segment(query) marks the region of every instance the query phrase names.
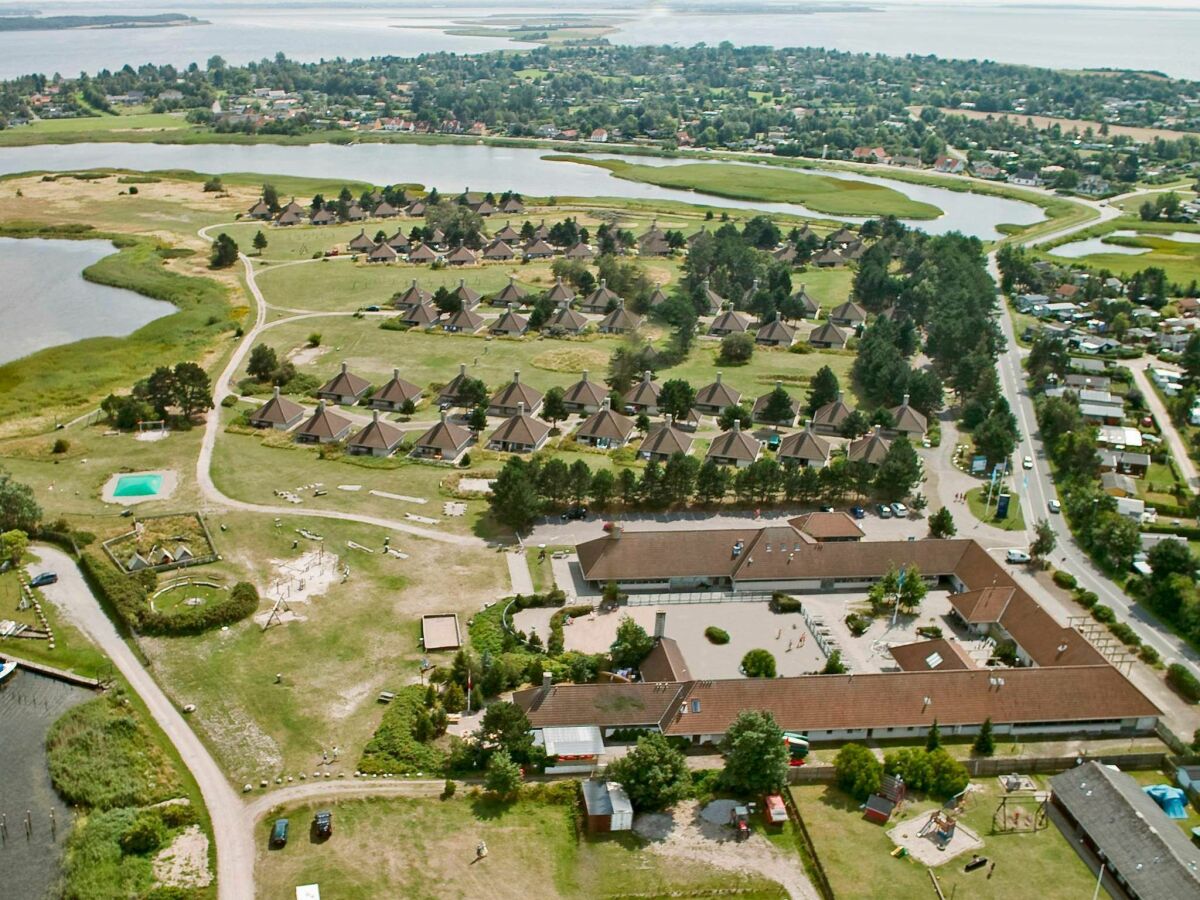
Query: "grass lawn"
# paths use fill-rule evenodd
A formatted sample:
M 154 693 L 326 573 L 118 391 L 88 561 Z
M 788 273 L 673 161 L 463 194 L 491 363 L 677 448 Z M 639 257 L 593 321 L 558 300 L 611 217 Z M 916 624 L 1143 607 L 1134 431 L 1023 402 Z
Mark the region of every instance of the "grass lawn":
M 1162 784 L 1168 784 L 1172 786 L 1177 786 L 1174 780 L 1163 772 L 1153 771 L 1137 771 L 1127 773 L 1143 786 Z M 1185 801 L 1184 808 L 1188 816 L 1184 819 L 1171 820 L 1191 838 L 1191 830 L 1196 827 L 1200 827 L 1200 813 L 1191 802 Z
M 96 678 L 113 674 L 105 656 L 91 644 L 79 630 L 65 620 L 57 607 L 43 598 L 42 609 L 55 636 L 55 648 L 50 650 L 48 641 L 18 638 L 0 639 L 0 657 L 10 653 L 19 658 L 75 672 L 83 676 Z M 21 599 L 20 582 L 16 570 L 0 574 L 0 619 L 12 620 L 34 628 L 41 628 L 40 622 L 33 609 L 19 610 L 18 605 Z M 30 575 L 42 571 L 37 563 L 27 562 Z
M 979 854 L 997 863 L 990 880 L 984 871 L 962 872 L 970 854 L 934 868 L 946 898 L 962 889 L 964 897 L 999 900 L 1028 894 L 1030 885 L 1037 885 L 1036 894 L 1043 900 L 1064 900 L 1089 896 L 1095 881 L 1084 863 L 1053 824 L 1035 833 L 992 833 L 992 820 L 1001 791 L 995 779 L 982 779 L 983 791 L 974 794 L 963 820 L 985 843 Z M 857 802 L 833 786 L 803 786 L 790 789 L 838 898 L 872 898 L 886 895 L 901 900 L 931 897 L 934 892 L 925 866 L 909 858 L 895 859 L 890 854 L 894 846 L 885 828 L 864 819 Z M 938 802 L 910 797 L 895 824 L 938 807 Z
M 91 139 L 100 132 L 155 131 L 191 130 L 193 126 L 188 124 L 183 113 L 136 113 L 127 115 L 109 115 L 77 118 L 40 120 L 29 125 L 6 130 L 0 133 L 0 145 L 14 143 L 28 143 L 26 135 L 53 136 L 78 134 L 81 141 Z
M 291 900 L 298 884 L 320 883 L 323 895 L 345 899 L 386 897 L 425 898 L 471 897 L 524 898 L 528 897 L 693 896 L 719 889 L 742 888 L 741 898 L 779 897 L 779 889 L 770 882 L 738 875 L 691 860 L 685 866 L 643 849 L 642 842 L 630 833 L 577 837 L 568 807 L 527 801 L 501 804 L 461 795 L 449 800 L 396 798 L 343 801 L 318 807 L 333 811 L 334 834 L 323 843 L 312 843 L 307 829 L 318 806 L 308 805 L 278 811 L 291 821 L 291 840 L 283 850 L 266 850 L 274 813 L 258 825 L 259 851 L 256 879 L 260 896 L 269 900 Z M 483 839 L 489 850 L 487 858 L 475 864 L 475 847 Z
M 305 519 L 300 512 L 275 524 L 272 517 L 238 512 L 214 516 L 211 524 L 224 555 L 221 563 L 192 570 L 190 574 L 220 573 L 229 581 L 246 578 L 266 592 L 276 576 L 276 565 L 317 549 L 317 544 L 296 534 L 300 527 L 324 536 L 323 547 L 351 570 L 348 580 L 331 584 L 319 598 L 289 604 L 296 620 L 264 630 L 251 618 L 224 630 L 193 637 L 143 639 L 141 643 L 166 691 L 177 704 L 197 704 L 191 722 L 236 784 L 313 770 L 324 751 L 338 746 L 341 763 L 331 771 L 350 771 L 377 726 L 383 708 L 375 701 L 379 690 L 395 690 L 415 679 L 422 654 L 417 641 L 421 614 L 454 611 L 464 623 L 477 609 L 508 592 L 507 568 L 499 554 L 464 550 L 392 533 L 391 546 L 409 555 L 403 560 L 382 553 L 384 529 L 325 519 Z M 375 549 L 374 554 L 348 548 L 348 541 Z M 431 654 L 434 663 L 448 663 L 452 654 Z M 259 612 L 270 609 L 265 598 Z
M 986 487 L 979 487 L 969 491 L 967 495 L 968 505 L 972 514 L 981 521 L 1006 531 L 1025 531 L 1025 525 L 1018 496 L 1015 491 L 1010 490 L 1010 501 L 1007 519 L 999 519 L 995 517 L 996 502 L 993 497 L 990 511 L 985 511 Z
M 1060 264 L 1073 263 L 1097 269 L 1107 269 L 1124 278 L 1145 268 L 1156 267 L 1164 269 L 1170 281 L 1186 286 L 1196 279 L 1200 279 L 1200 243 L 1169 240 L 1171 232 L 1200 233 L 1200 229 L 1193 225 L 1162 222 L 1144 222 L 1136 216 L 1125 216 L 1097 226 L 1059 243 L 1068 243 L 1088 237 L 1107 236 L 1118 230 L 1137 230 L 1139 235 L 1107 237 L 1105 242 L 1120 246 L 1145 248 L 1151 251 L 1135 255 L 1102 252 L 1070 259 L 1055 255 L 1052 251 L 1038 249 L 1037 256 Z
M 785 170 L 727 164 L 695 163 L 659 167 L 635 164 L 620 160 L 594 160 L 572 156 L 549 156 L 545 159 L 592 165 L 609 170 L 615 176 L 627 180 L 745 200 L 800 203 L 818 212 L 834 215 L 894 215 L 908 218 L 927 219 L 935 218 L 942 213 L 937 207 L 910 199 L 899 191 L 879 185 Z

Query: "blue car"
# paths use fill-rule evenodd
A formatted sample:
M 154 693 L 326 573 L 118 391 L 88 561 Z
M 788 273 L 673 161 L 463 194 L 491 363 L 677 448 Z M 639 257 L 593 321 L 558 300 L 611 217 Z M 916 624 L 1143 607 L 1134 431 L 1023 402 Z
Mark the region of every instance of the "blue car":
M 862 506 L 856 505 L 849 510 L 854 519 L 860 520 L 866 518 L 866 511 Z
M 31 587 L 37 588 L 56 583 L 58 579 L 57 575 L 52 572 L 43 572 L 34 577 L 30 583 Z

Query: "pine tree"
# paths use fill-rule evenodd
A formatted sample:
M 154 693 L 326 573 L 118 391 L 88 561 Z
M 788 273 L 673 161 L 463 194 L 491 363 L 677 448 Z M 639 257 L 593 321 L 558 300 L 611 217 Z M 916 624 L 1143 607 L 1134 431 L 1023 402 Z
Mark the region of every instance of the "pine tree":
M 927 734 L 925 749 L 930 752 L 934 751 L 940 747 L 940 729 L 935 718 Z
M 974 752 L 982 756 L 989 756 L 993 754 L 995 749 L 992 720 L 988 717 L 984 722 L 974 742 L 973 747 Z

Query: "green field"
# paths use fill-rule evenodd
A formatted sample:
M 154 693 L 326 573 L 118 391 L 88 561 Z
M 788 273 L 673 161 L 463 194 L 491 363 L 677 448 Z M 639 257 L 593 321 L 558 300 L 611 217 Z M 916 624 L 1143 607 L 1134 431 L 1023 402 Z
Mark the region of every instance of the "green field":
M 1068 258 L 1056 255 L 1045 247 L 1038 247 L 1037 256 L 1059 264 L 1075 264 L 1097 269 L 1107 269 L 1120 276 L 1126 277 L 1145 268 L 1156 267 L 1164 269 L 1170 281 L 1187 287 L 1193 280 L 1200 279 L 1200 242 L 1172 241 L 1168 236 L 1172 232 L 1200 233 L 1200 226 L 1181 223 L 1144 222 L 1134 216 L 1126 216 L 1092 228 L 1055 243 L 1055 247 L 1091 237 L 1103 237 L 1106 243 L 1127 247 L 1147 248 L 1150 252 L 1135 255 L 1102 252 L 1075 258 Z M 1118 230 L 1137 230 L 1139 235 L 1105 237 Z
M 192 131 L 194 126 L 189 125 L 182 113 L 141 113 L 125 115 L 109 115 L 89 117 L 39 120 L 28 125 L 0 131 L 0 145 L 29 143 L 29 136 L 41 138 L 69 135 L 79 135 L 79 140 L 90 140 L 102 132 L 116 136 L 129 132 L 151 132 L 158 133 Z
M 694 163 L 659 167 L 634 164 L 620 160 L 596 160 L 575 156 L 550 155 L 544 159 L 590 165 L 606 169 L 618 178 L 737 199 L 800 203 L 816 211 L 832 215 L 894 215 L 906 218 L 934 219 L 943 212 L 935 206 L 912 200 L 897 190 L 869 183 L 772 168 L 728 164 Z
M 322 894 L 349 900 L 383 897 L 429 898 L 464 897 L 526 898 L 530 896 L 572 898 L 626 896 L 652 897 L 702 896 L 719 889 L 750 900 L 781 897 L 780 888 L 766 880 L 719 869 L 695 859 L 682 863 L 644 849 L 646 844 L 630 833 L 577 837 L 569 807 L 526 800 L 507 805 L 461 795 L 449 800 L 406 798 L 339 801 L 331 805 L 290 807 L 277 811 L 291 822 L 289 846 L 279 850 L 265 849 L 274 814 L 258 824 L 259 852 L 256 880 L 259 895 L 267 900 L 292 900 L 296 884 L 320 883 Z M 309 824 L 317 808 L 333 812 L 334 835 L 319 844 L 309 837 Z M 474 863 L 476 843 L 486 841 L 489 855 Z
M 414 679 L 422 653 L 417 640 L 419 617 L 428 612 L 457 612 L 463 624 L 470 615 L 508 590 L 507 570 L 501 555 L 432 542 L 355 523 L 305 517 L 303 508 L 275 523 L 273 517 L 242 513 L 216 514 L 210 522 L 224 560 L 211 570 L 226 574 L 228 580 L 251 579 L 266 593 L 280 575 L 280 565 L 321 549 L 340 558 L 338 574 L 320 597 L 303 602 L 294 599 L 299 575 L 292 577 L 291 620 L 265 630 L 251 618 L 228 628 L 193 637 L 143 638 L 141 644 L 165 690 L 180 705 L 194 702 L 198 710 L 189 718 L 235 783 L 311 771 L 322 761 L 322 751 L 338 746 L 340 763 L 331 771 L 352 773 L 362 747 L 374 732 L 383 708 L 376 700 L 379 690 L 395 690 Z M 385 535 L 408 559 L 399 559 L 382 553 Z M 302 527 L 325 538 L 320 544 L 297 534 Z M 449 654 L 433 654 L 433 662 L 448 664 Z M 375 552 L 350 549 L 350 540 Z M 270 602 L 264 598 L 259 614 L 269 612 Z M 207 565 L 190 574 L 208 574 Z M 351 572 L 343 582 L 341 565 Z
M 935 895 L 926 867 L 910 858 L 896 859 L 890 855 L 895 846 L 886 833 L 890 827 L 937 808 L 938 803 L 911 794 L 898 817 L 886 828 L 864 819 L 859 803 L 832 786 L 803 786 L 790 789 L 838 898 L 873 898 L 886 895 L 901 900 L 922 900 Z M 1090 896 L 1096 880 L 1054 824 L 1035 833 L 992 833 L 992 820 L 1001 791 L 995 779 L 983 779 L 981 792 L 973 793 L 962 821 L 984 841 L 978 853 L 997 864 L 990 879 L 984 869 L 964 874 L 962 865 L 970 859 L 969 854 L 934 868 L 945 897 L 956 896 L 959 890 L 974 900 L 1002 900 L 1027 894 L 1032 884 L 1041 900 L 1070 900 Z
M 980 487 L 970 490 L 967 494 L 968 507 L 975 518 L 988 524 L 1006 531 L 1025 531 L 1025 525 L 1019 497 L 1017 493 L 1010 489 L 1011 500 L 1009 505 L 1008 516 L 1004 519 L 995 518 L 996 502 L 994 496 L 989 510 L 985 510 L 986 488 Z

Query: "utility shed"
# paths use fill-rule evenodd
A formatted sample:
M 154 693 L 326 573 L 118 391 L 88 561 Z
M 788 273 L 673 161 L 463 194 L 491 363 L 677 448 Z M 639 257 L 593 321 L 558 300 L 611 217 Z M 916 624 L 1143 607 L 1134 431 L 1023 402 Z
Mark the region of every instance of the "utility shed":
M 618 783 L 592 780 L 588 780 L 581 783 L 585 803 L 588 831 L 595 833 L 600 833 L 631 830 L 633 815 L 632 805 L 622 786 Z
M 1079 838 L 1103 860 L 1108 870 L 1133 900 L 1152 900 L 1200 896 L 1200 851 L 1134 779 L 1097 762 L 1092 761 L 1050 778 L 1053 803 Z

